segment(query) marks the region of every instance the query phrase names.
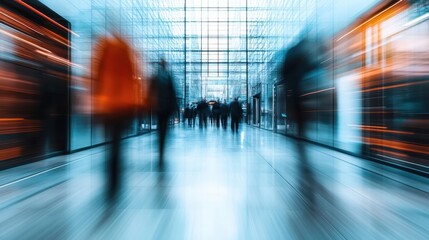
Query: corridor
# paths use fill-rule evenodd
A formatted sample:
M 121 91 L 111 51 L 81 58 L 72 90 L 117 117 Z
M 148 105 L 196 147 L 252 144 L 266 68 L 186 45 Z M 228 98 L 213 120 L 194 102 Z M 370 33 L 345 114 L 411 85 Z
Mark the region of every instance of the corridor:
M 171 129 L 166 151 L 166 167 L 162 170 L 158 169 L 157 136 L 155 132 L 127 139 L 124 143 L 124 183 L 117 202 L 112 204 L 107 203 L 104 198 L 105 183 L 104 154 L 107 145 L 63 156 L 56 157 L 2 171 L 0 179 L 0 239 L 426 239 L 429 234 L 429 182 L 426 178 L 373 162 L 348 155 L 309 143 L 300 143 L 289 137 L 244 125 L 238 134 L 211 127 L 203 130 L 177 126 Z

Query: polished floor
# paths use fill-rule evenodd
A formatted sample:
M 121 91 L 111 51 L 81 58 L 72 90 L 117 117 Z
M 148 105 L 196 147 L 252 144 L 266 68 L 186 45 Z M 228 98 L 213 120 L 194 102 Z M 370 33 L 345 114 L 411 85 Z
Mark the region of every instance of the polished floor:
M 128 139 L 124 142 L 124 185 L 116 202 L 107 202 L 105 197 L 104 146 L 2 171 L 0 178 L 0 239 L 223 239 L 429 239 L 429 182 L 426 178 L 307 143 L 301 143 L 272 132 L 244 126 L 238 134 L 212 128 L 203 130 L 181 127 L 172 128 L 166 155 L 166 166 L 161 171 L 157 165 L 157 137 L 155 133 Z

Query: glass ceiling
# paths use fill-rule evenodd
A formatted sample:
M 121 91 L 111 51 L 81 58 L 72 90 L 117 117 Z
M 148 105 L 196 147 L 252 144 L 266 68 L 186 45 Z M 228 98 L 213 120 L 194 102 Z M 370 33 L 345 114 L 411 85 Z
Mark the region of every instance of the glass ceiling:
M 172 0 L 155 1 L 149 0 L 98 0 L 86 1 L 64 0 L 60 1 L 43 0 L 43 2 L 70 20 L 74 31 L 79 33 L 80 37 L 72 36 L 75 49 L 73 53 L 73 61 L 84 66 L 88 66 L 92 47 L 97 36 L 105 34 L 107 26 L 106 13 L 115 12 L 124 35 L 128 36 L 148 65 L 146 73 L 150 74 L 152 63 L 157 61 L 161 55 L 167 58 L 176 77 L 176 86 L 183 103 L 196 101 L 203 97 L 210 99 L 225 99 L 230 100 L 234 97 L 239 97 L 244 100 L 249 91 L 246 87 L 257 81 L 266 81 L 270 70 L 270 66 L 274 53 L 293 40 L 305 24 L 307 18 L 314 9 L 316 0 L 268 0 L 264 1 L 248 0 Z M 75 69 L 73 74 L 85 76 L 89 74 L 81 69 Z
M 80 37 L 72 36 L 72 41 L 75 47 L 72 53 L 74 62 L 83 66 L 88 66 L 92 47 L 97 37 L 104 34 L 109 24 L 109 13 L 114 12 L 124 35 L 130 39 L 147 64 L 143 63 L 147 74 L 151 73 L 153 64 L 162 56 L 168 60 L 176 77 L 176 86 L 183 104 L 196 101 L 203 97 L 210 99 L 225 99 L 230 100 L 236 96 L 244 100 L 249 96 L 252 87 L 259 83 L 266 84 L 272 83 L 275 78 L 271 75 L 276 59 L 273 55 L 295 40 L 302 31 L 316 22 L 316 18 L 323 23 L 323 13 L 335 11 L 339 15 L 344 16 L 339 19 L 331 19 L 322 27 L 336 24 L 347 19 L 344 9 L 357 8 L 371 4 L 376 0 L 363 0 L 356 3 L 327 0 L 322 1 L 310 0 L 166 0 L 159 1 L 147 0 L 60 0 L 41 0 L 47 5 L 71 21 L 73 30 L 79 33 Z M 88 76 L 88 72 L 78 68 L 73 70 L 75 76 Z

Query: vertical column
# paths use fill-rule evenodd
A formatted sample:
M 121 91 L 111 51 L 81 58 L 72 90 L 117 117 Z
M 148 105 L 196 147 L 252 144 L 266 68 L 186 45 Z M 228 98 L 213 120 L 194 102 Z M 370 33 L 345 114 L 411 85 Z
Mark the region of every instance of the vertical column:
M 187 0 L 184 0 L 184 107 L 186 107 L 188 102 L 187 99 L 187 34 Z
M 249 123 L 249 82 L 249 75 L 248 77 L 249 69 L 249 61 L 248 46 L 249 40 L 248 21 L 248 0 L 246 0 L 246 4 L 245 8 L 246 14 L 245 12 L 246 20 L 246 43 L 246 123 Z

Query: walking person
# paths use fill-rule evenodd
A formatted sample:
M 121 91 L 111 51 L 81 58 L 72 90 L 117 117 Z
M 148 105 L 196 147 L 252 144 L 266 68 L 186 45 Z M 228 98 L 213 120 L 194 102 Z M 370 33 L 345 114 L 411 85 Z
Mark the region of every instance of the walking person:
M 231 129 L 233 133 L 238 133 L 239 125 L 239 123 L 242 117 L 243 112 L 239 102 L 238 103 L 238 98 L 235 98 L 233 102 L 231 102 L 230 106 L 231 124 Z
M 185 107 L 184 112 L 184 121 L 185 125 L 187 120 L 188 126 L 189 127 L 193 126 L 192 125 L 192 111 L 190 105 L 189 105 Z
M 117 31 L 113 31 L 108 37 L 103 38 L 99 41 L 93 57 L 93 64 L 94 98 L 94 114 L 100 117 L 104 121 L 107 135 L 111 137 L 111 144 L 107 158 L 106 164 L 107 168 L 107 176 L 108 196 L 109 200 L 115 200 L 121 185 L 121 139 L 124 132 L 130 124 L 135 112 L 141 101 L 141 88 L 136 67 L 136 63 L 135 54 L 126 40 L 121 37 Z
M 229 108 L 227 103 L 225 99 L 224 101 L 220 106 L 221 122 L 222 128 L 226 130 L 227 128 L 227 121 L 229 113 Z
M 209 114 L 209 107 L 205 99 L 202 99 L 198 105 L 197 108 L 198 113 L 199 117 L 199 122 L 200 128 L 207 128 L 207 118 Z
M 218 129 L 220 126 L 220 113 L 221 115 L 220 109 L 221 111 L 220 107 L 220 103 L 218 98 L 218 101 L 214 102 L 212 109 L 213 118 L 214 122 L 214 124 Z
M 192 123 L 192 127 L 195 127 L 196 124 L 197 110 L 196 106 L 192 106 L 191 111 Z
M 150 89 L 152 96 L 152 102 L 154 103 L 152 107 L 157 116 L 158 122 L 158 134 L 159 156 L 159 165 L 162 169 L 164 162 L 164 158 L 165 146 L 167 134 L 168 123 L 170 118 L 177 109 L 177 102 L 175 89 L 172 75 L 167 69 L 167 62 L 162 58 L 159 63 L 159 64 L 156 76 L 152 79 Z

